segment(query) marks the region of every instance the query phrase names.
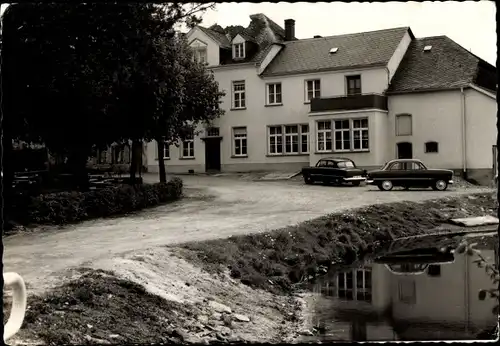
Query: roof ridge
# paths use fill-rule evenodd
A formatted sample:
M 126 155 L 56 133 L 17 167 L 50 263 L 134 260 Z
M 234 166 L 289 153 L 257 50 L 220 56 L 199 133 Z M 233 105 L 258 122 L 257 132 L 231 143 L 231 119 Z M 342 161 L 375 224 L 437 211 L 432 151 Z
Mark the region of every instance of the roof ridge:
M 324 36 L 317 38 L 309 38 L 301 39 L 294 41 L 286 41 L 285 43 L 287 44 L 291 43 L 308 41 L 317 40 L 322 40 L 337 37 L 349 36 L 354 35 L 358 35 L 378 32 L 396 30 L 407 29 L 407 31 L 411 27 L 407 26 L 405 27 L 400 27 L 385 29 L 376 30 L 360 32 L 343 34 L 337 35 Z

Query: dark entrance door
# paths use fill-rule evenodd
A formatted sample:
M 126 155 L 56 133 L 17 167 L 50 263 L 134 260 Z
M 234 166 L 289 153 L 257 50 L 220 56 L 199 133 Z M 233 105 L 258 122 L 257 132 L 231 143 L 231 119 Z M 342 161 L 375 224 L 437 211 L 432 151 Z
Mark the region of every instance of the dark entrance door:
M 221 171 L 221 161 L 220 144 L 221 138 L 216 137 L 214 138 L 207 137 L 205 140 L 205 158 L 206 172 L 215 171 Z
M 412 157 L 412 143 L 407 142 L 397 143 L 397 149 L 398 159 L 411 159 Z

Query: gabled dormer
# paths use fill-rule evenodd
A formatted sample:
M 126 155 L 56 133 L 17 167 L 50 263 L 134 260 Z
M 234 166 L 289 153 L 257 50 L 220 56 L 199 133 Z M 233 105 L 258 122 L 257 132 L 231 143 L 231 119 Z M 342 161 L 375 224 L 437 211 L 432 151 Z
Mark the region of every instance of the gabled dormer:
M 207 52 L 208 44 L 205 42 L 197 38 L 196 38 L 190 42 L 189 45 L 193 52 L 193 56 L 195 60 L 196 61 L 202 63 L 207 63 L 208 62 L 207 57 Z
M 241 32 L 234 37 L 231 43 L 232 49 L 232 59 L 235 61 L 240 61 L 245 60 L 252 57 L 258 47 L 258 46 L 253 38 L 243 32 Z

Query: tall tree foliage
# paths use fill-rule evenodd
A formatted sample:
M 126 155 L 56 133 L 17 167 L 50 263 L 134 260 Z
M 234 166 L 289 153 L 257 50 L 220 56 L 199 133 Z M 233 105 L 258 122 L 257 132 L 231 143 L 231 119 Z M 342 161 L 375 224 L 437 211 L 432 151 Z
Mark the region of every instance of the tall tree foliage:
M 177 54 L 171 51 L 175 46 L 174 26 L 180 23 L 194 25 L 200 21 L 199 15 L 214 4 L 193 3 L 189 4 L 171 3 L 158 6 L 153 4 L 87 4 L 17 4 L 9 6 L 4 15 L 3 46 L 3 76 L 2 80 L 5 132 L 9 132 L 7 137 L 42 142 L 54 153 L 69 153 L 75 174 L 79 176 L 81 185 L 86 185 L 85 164 L 93 146 L 106 146 L 116 141 L 131 140 L 136 144 L 142 140 L 156 138 L 159 120 L 167 114 L 179 114 L 178 105 L 171 103 L 182 98 L 183 75 L 177 62 L 174 69 L 164 61 L 175 62 Z M 161 61 L 166 55 L 170 59 Z

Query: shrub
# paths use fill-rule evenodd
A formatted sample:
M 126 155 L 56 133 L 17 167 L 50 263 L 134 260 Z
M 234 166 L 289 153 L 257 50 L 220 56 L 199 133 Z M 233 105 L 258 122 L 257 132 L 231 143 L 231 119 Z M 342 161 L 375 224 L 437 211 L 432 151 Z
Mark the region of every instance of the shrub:
M 16 214 L 19 223 L 28 224 L 32 223 L 43 224 L 64 224 L 94 218 L 123 214 L 179 199 L 182 195 L 183 184 L 181 179 L 175 178 L 168 182 L 149 185 L 119 185 L 87 192 L 64 192 L 41 195 L 31 198 L 27 204 L 15 206 L 19 208 L 24 208 L 27 212 Z

